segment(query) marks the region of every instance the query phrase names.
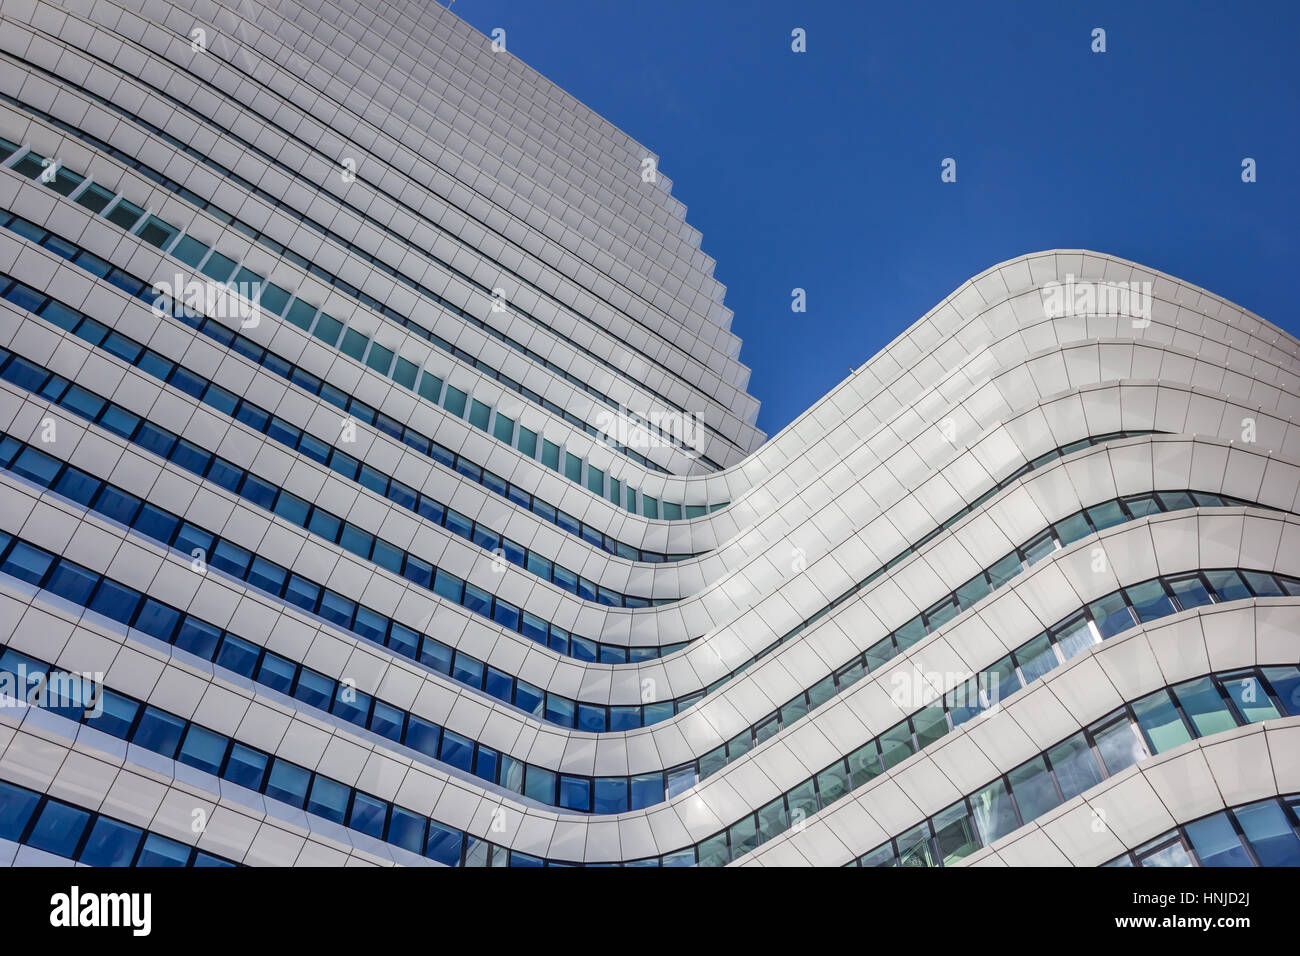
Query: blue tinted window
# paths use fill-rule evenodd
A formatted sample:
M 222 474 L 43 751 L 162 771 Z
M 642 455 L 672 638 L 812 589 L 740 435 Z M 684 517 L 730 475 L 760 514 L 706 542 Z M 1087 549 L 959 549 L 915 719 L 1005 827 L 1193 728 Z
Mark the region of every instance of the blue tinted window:
M 256 646 L 233 635 L 227 634 L 223 640 L 216 660 L 216 664 L 234 671 L 242 676 L 250 678 L 253 676 L 259 650 Z
M 146 598 L 134 625 L 138 629 L 162 641 L 169 641 L 181 618 L 180 611 L 160 603 L 150 598 Z
M 600 814 L 625 812 L 629 809 L 627 790 L 627 783 L 625 778 L 597 778 L 595 782 L 595 812 Z
M 349 788 L 340 783 L 318 775 L 313 782 L 307 808 L 309 812 L 315 813 L 337 823 L 344 823 L 348 804 Z
M 425 855 L 432 859 L 450 866 L 456 865 L 460 860 L 462 839 L 463 835 L 459 832 L 434 821 L 429 822 L 428 841 Z
M 323 709 L 328 709 L 331 698 L 334 692 L 334 681 L 323 675 L 304 668 L 299 675 L 297 686 L 293 693 L 294 697 L 310 705 Z
M 168 757 L 174 757 L 185 723 L 179 718 L 158 710 L 151 706 L 147 706 L 133 738 L 134 743 Z
M 138 866 L 151 867 L 186 866 L 190 853 L 190 848 L 176 841 L 151 833 L 147 835 L 137 863 Z
M 417 854 L 422 852 L 426 825 L 425 819 L 394 805 L 388 827 L 388 841 Z
M 89 605 L 90 609 L 123 623 L 129 623 L 141 599 L 138 592 L 111 581 L 103 580 Z
M 466 772 L 471 771 L 474 745 L 471 741 L 449 730 L 443 730 L 441 760 Z
M 440 728 L 414 715 L 410 715 L 407 720 L 406 745 L 427 755 L 436 758 L 438 753 L 438 745 L 440 737 Z
M 1271 799 L 1237 809 L 1233 812 L 1262 866 L 1300 866 L 1300 841 L 1281 808 L 1274 800 Z
M 87 570 L 63 559 L 55 569 L 46 585 L 46 589 L 79 605 L 85 605 L 98 577 Z
M 113 691 L 101 687 L 99 700 L 102 713 L 97 716 L 88 717 L 87 721 L 90 726 L 121 739 L 126 739 L 140 705 L 136 702 Z
M 265 790 L 268 796 L 288 803 L 296 807 L 302 807 L 306 797 L 306 791 L 310 773 L 303 768 L 278 758 L 274 762 Z
M 206 660 L 211 660 L 218 643 L 221 632 L 212 625 L 187 616 L 177 634 L 175 641 L 177 647 L 190 652 Z
M 563 808 L 585 812 L 590 811 L 591 791 L 591 782 L 586 778 L 566 776 L 560 776 L 559 805 Z
M 365 794 L 358 792 L 354 799 L 349 821 L 350 826 L 378 839 L 382 839 L 387 810 L 387 804 Z
M 200 726 L 192 724 L 189 728 L 179 754 L 181 761 L 204 771 L 215 774 L 219 771 L 228 741 L 225 737 Z
M 130 865 L 143 835 L 143 831 L 136 827 L 101 816 L 95 823 L 79 858 L 80 862 L 99 867 L 121 867 Z
M 5 573 L 31 584 L 39 584 L 53 559 L 52 555 L 24 542 L 17 542 L 13 547 L 9 557 L 0 568 Z
M 90 812 L 51 800 L 45 805 L 27 841 L 29 845 L 63 857 L 72 857 L 76 847 L 90 819 Z
M 40 795 L 0 780 L 0 838 L 16 842 L 20 839 L 30 817 L 40 800 Z
M 232 746 L 225 770 L 222 775 L 226 779 L 253 790 L 259 790 L 268 760 L 267 755 L 236 742 Z

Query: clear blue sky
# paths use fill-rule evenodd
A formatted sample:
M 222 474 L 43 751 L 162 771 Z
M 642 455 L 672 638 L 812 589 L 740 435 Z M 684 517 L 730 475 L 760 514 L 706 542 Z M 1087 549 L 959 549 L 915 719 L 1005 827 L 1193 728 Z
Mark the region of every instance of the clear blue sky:
M 649 4 L 611 0 L 457 0 L 452 9 L 479 30 L 506 29 L 508 50 L 657 153 L 724 284 L 754 394 L 764 403 L 758 424 L 772 435 L 969 277 L 1006 258 L 1051 247 L 1090 248 L 1138 261 L 1221 294 L 1296 334 L 1300 329 L 1294 285 L 1300 268 L 1300 2 L 1068 2 L 1064 0 L 920 3 L 664 0 Z M 794 286 L 808 290 L 808 313 L 789 311 Z M 940 161 L 957 159 L 957 183 L 940 182 Z M 1090 52 L 1092 28 L 1107 30 L 1107 53 Z M 1258 161 L 1257 183 L 1241 183 L 1242 158 Z M 791 53 L 790 32 L 806 29 L 808 52 Z

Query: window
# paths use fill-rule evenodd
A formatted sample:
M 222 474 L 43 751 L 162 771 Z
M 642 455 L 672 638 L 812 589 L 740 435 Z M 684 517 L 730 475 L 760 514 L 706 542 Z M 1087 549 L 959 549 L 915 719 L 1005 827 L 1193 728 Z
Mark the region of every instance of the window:
M 105 817 L 99 817 L 95 823 L 79 858 L 80 862 L 99 867 L 122 867 L 130 865 L 143 836 L 143 830 Z
M 996 780 L 971 797 L 974 818 L 984 845 L 990 844 L 1019 826 L 1019 820 L 1004 781 Z
M 1160 690 L 1134 703 L 1133 708 L 1138 720 L 1138 724 L 1145 736 L 1152 753 L 1160 753 L 1174 748 L 1190 740 L 1192 736 L 1184 724 L 1167 691 Z
M 1048 757 L 1065 800 L 1068 800 L 1090 788 L 1103 778 L 1092 750 L 1083 734 L 1077 733 L 1048 751 Z
M 1061 801 L 1051 774 L 1043 757 L 1036 757 L 1012 771 L 1009 775 L 1012 789 L 1023 818 L 1027 821 L 1034 819 L 1058 805 Z
M 1236 809 L 1233 813 L 1262 866 L 1300 866 L 1300 841 L 1282 809 L 1275 800 L 1270 799 Z
M 137 865 L 144 867 L 185 866 L 189 858 L 190 848 L 178 842 L 150 833 L 146 837 Z
M 1253 865 L 1249 852 L 1245 848 L 1224 811 L 1188 824 L 1184 828 L 1203 866 L 1216 867 L 1249 866 Z
M 973 819 L 967 810 L 964 800 L 935 815 L 932 822 L 935 835 L 935 844 L 939 858 L 945 866 L 952 865 L 977 850 L 980 846 Z
M 40 795 L 0 780 L 0 838 L 16 842 L 20 839 L 31 815 L 40 801 Z
M 1121 593 L 1114 593 L 1090 604 L 1089 609 L 1100 635 L 1104 639 L 1126 630 L 1134 625 L 1133 617 Z
M 1136 734 L 1132 725 L 1126 716 L 1121 716 L 1093 730 L 1093 734 L 1099 754 L 1108 772 L 1112 776 L 1147 756 L 1146 749 Z
M 27 841 L 29 845 L 56 855 L 71 858 L 90 819 L 90 812 L 48 799 Z
M 1198 736 L 1207 736 L 1236 726 L 1236 720 L 1211 679 L 1207 677 L 1181 683 L 1172 689 Z

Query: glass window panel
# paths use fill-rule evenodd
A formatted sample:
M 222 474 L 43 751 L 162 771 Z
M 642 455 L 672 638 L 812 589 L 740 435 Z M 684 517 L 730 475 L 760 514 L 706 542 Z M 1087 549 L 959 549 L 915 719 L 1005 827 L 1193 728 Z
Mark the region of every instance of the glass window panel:
M 893 768 L 913 754 L 914 750 L 912 741 L 911 730 L 905 721 L 887 730 L 880 738 L 880 747 L 886 767 Z
M 1053 629 L 1053 637 L 1059 648 L 1062 656 L 1067 660 L 1096 643 L 1097 639 L 1085 615 L 1081 613 L 1065 623 Z
M 1272 719 L 1281 716 L 1270 699 L 1261 681 L 1252 673 L 1225 675 L 1221 681 L 1222 686 L 1248 723 Z
M 1176 612 L 1172 602 L 1166 594 L 1160 581 L 1154 580 L 1127 589 L 1127 595 L 1140 621 L 1147 622 Z
M 765 842 L 780 834 L 788 827 L 784 797 L 779 797 L 757 811 L 757 815 L 759 842 Z
M 143 836 L 142 829 L 105 817 L 100 817 L 95 823 L 79 858 L 79 862 L 98 867 L 121 867 L 130 865 Z
M 892 843 L 888 843 L 862 856 L 859 861 L 859 865 L 863 867 L 894 867 L 898 865 L 898 859 L 894 851 Z
M 0 780 L 0 838 L 16 842 L 20 839 L 30 818 L 41 798 L 39 794 Z
M 924 748 L 947 733 L 949 729 L 944 709 L 938 704 L 933 704 L 920 711 L 912 717 L 912 724 L 916 735 L 918 747 Z
M 1225 813 L 1221 812 L 1186 825 L 1185 830 L 1202 865 L 1208 867 L 1238 867 L 1255 865 Z
M 1235 817 L 1262 866 L 1285 866 L 1292 867 L 1300 865 L 1300 841 L 1282 809 L 1273 798 L 1233 810 Z
M 883 768 L 876 744 L 874 741 L 850 753 L 847 758 L 850 774 L 850 789 L 855 789 L 881 773 Z
M 1012 553 L 995 563 L 988 571 L 994 589 L 1000 587 L 1022 571 L 1022 564 L 1018 554 Z
M 1223 569 L 1203 572 L 1212 587 L 1217 598 L 1222 601 L 1229 601 L 1245 599 L 1252 596 L 1248 588 L 1237 572 L 1231 569 Z
M 1243 570 L 1242 574 L 1245 578 L 1257 597 L 1285 596 L 1286 592 L 1272 575 L 1256 571 Z
M 1056 651 L 1045 633 L 1036 637 L 1015 651 L 1015 658 L 1020 667 L 1026 683 L 1035 680 L 1059 665 Z
M 1037 817 L 1058 805 L 1061 801 L 1045 761 L 1042 757 L 1036 757 L 1012 771 L 1009 775 L 1013 792 L 1023 818 L 1026 822 Z
M 30 845 L 59 856 L 72 858 L 76 847 L 90 819 L 90 812 L 51 799 L 45 805 L 26 842 Z
M 964 609 L 971 607 L 989 593 L 991 589 L 989 584 L 983 575 L 979 575 L 959 587 L 956 593 L 958 604 Z
M 923 823 L 897 837 L 899 865 L 906 867 L 932 867 L 938 865 L 930 843 L 929 823 Z
M 1063 546 L 1067 545 L 1091 534 L 1092 529 L 1084 515 L 1080 513 L 1071 516 L 1057 523 L 1053 529 Z
M 1094 527 L 1099 531 L 1124 522 L 1125 518 L 1123 510 L 1117 501 L 1109 501 L 1087 509 L 1087 513 Z
M 1117 592 L 1092 603 L 1089 609 L 1100 635 L 1104 639 L 1131 628 L 1134 624 L 1133 616 L 1122 594 Z
M 1127 717 L 1122 717 L 1093 730 L 1094 740 L 1099 754 L 1109 774 L 1113 775 L 1147 756 L 1146 748 Z
M 973 820 L 963 800 L 935 815 L 932 821 L 938 857 L 945 866 L 952 865 L 977 850 L 980 845 Z
M 1140 865 L 1144 867 L 1176 868 L 1193 866 L 1192 861 L 1181 841 L 1180 840 L 1147 852 L 1145 855 L 1138 851 Z
M 730 828 L 728 833 L 733 861 L 758 846 L 757 824 L 754 815 L 744 817 Z
M 219 770 L 228 742 L 227 738 L 195 724 L 191 723 L 178 757 L 183 762 L 212 774 L 216 774 Z
M 1168 692 L 1163 689 L 1134 702 L 1133 708 L 1139 724 L 1153 753 L 1162 753 L 1189 741 L 1192 737 L 1174 705 Z
M 1174 593 L 1180 608 L 1185 610 L 1205 605 L 1211 604 L 1213 599 L 1198 575 L 1193 575 L 1169 580 L 1170 588 Z
M 1185 713 L 1199 736 L 1203 737 L 1235 727 L 1238 723 L 1211 679 L 1207 677 L 1181 683 L 1172 688 Z
M 1300 668 L 1290 665 L 1272 667 L 1266 667 L 1262 669 L 1264 674 L 1287 713 L 1292 716 L 1300 714 Z
M 1050 533 L 1045 533 L 1024 546 L 1026 562 L 1031 566 L 1056 550 L 1056 541 Z
M 1018 827 L 1019 823 L 1013 803 L 1003 781 L 996 780 L 975 794 L 970 799 L 975 821 L 984 845 L 990 844 Z
M 1049 751 L 1047 755 L 1065 800 L 1068 800 L 1090 788 L 1102 780 L 1102 775 L 1090 746 L 1082 733 L 1077 733 Z

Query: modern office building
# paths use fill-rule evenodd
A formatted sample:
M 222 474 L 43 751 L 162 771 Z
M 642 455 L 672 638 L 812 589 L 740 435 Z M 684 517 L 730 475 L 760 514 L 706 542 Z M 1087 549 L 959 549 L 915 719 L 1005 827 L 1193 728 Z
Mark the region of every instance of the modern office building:
M 1300 862 L 1300 428 L 1300 344 L 1262 319 L 1183 281 L 1101 253 L 1056 250 L 1014 258 L 970 279 L 771 440 L 762 434 L 722 288 L 653 154 L 435 3 L 313 0 L 262 6 L 210 0 L 4 0 L 0 27 L 0 863 L 355 865 L 1269 865 Z

